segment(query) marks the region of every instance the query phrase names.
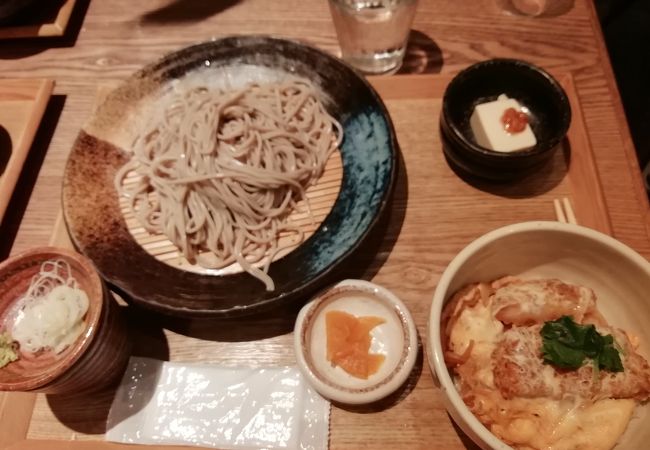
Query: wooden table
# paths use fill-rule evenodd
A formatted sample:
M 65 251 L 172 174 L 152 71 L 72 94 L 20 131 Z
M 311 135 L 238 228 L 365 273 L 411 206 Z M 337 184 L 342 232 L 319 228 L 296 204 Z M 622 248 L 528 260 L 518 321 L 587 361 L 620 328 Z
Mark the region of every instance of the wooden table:
M 60 40 L 4 42 L 0 44 L 0 72 L 4 78 L 39 77 L 56 79 L 56 88 L 41 131 L 28 162 L 31 167 L 24 175 L 1 229 L 0 257 L 48 242 L 59 210 L 61 178 L 67 155 L 78 130 L 91 112 L 99 85 L 119 81 L 146 63 L 172 50 L 216 36 L 255 33 L 301 39 L 336 54 L 338 47 L 326 0 L 225 0 L 219 1 L 185 0 L 151 0 L 147 2 L 115 1 L 80 1 L 74 13 L 71 34 Z M 420 0 L 404 72 L 453 73 L 474 62 L 493 57 L 523 58 L 555 72 L 573 74 L 614 235 L 647 257 L 650 253 L 646 222 L 648 206 L 622 108 L 591 0 L 576 0 L 571 10 L 559 17 L 527 18 L 507 15 L 498 9 L 495 0 Z M 332 416 L 331 448 L 398 447 L 411 448 L 461 448 L 472 445 L 447 416 L 426 364 L 419 363 L 419 372 L 413 375 L 413 383 L 384 409 L 334 409 Z M 460 224 L 454 240 L 440 243 L 440 253 L 418 260 L 417 244 L 381 258 L 379 265 L 367 273 L 396 288 L 402 276 L 405 283 L 420 287 L 400 293 L 408 300 L 421 334 L 425 336 L 428 305 L 440 272 L 453 254 L 475 236 Z M 396 205 L 407 214 L 401 242 L 416 242 L 421 232 L 409 227 L 422 218 L 413 200 L 426 202 L 426 197 L 409 194 L 409 205 Z M 263 348 L 279 361 L 290 362 L 292 358 L 286 334 Z M 519 203 L 520 209 L 509 216 L 511 221 L 527 220 L 525 201 Z M 34 439 L 58 437 L 46 428 L 33 430 Z M 417 164 L 405 157 L 407 170 L 418 171 Z M 380 268 L 383 262 L 388 267 L 401 267 L 396 274 Z M 402 139 L 414 143 L 421 137 L 411 133 Z M 530 210 L 534 217 L 539 206 L 532 198 Z M 476 221 L 492 219 L 486 215 L 471 217 Z M 171 357 L 193 356 L 173 351 Z M 398 135 L 407 125 L 397 122 Z M 391 112 L 399 113 L 400 105 L 390 106 Z M 62 434 L 57 438 L 66 439 L 76 436 Z M 431 108 L 419 105 L 425 115 Z M 472 205 L 463 205 L 469 213 Z M 246 351 L 239 356 L 245 361 Z

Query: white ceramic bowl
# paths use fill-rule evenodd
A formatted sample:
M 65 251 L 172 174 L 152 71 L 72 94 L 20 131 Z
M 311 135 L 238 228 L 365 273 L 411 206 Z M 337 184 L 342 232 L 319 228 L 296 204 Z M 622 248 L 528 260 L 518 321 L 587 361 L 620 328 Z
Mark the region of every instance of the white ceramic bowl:
M 405 382 L 413 368 L 417 357 L 417 331 L 411 315 L 405 305 L 390 291 L 378 285 L 362 280 L 345 280 L 338 283 L 320 295 L 302 308 L 297 318 L 294 330 L 294 343 L 297 362 L 300 369 L 313 387 L 323 396 L 335 401 L 348 404 L 360 404 L 373 402 L 385 397 L 397 389 Z M 386 322 L 370 330 L 372 338 L 370 353 L 383 354 L 386 358 L 378 371 L 366 380 L 357 378 L 349 374 L 339 367 L 333 367 L 326 357 L 327 340 L 325 322 L 325 314 L 331 310 L 340 310 L 356 316 L 375 316 L 383 318 Z
M 555 222 L 527 222 L 507 226 L 488 233 L 468 245 L 451 262 L 441 277 L 435 292 L 430 313 L 427 341 L 429 363 L 441 387 L 448 411 L 465 433 L 484 449 L 506 450 L 511 448 L 498 439 L 483 426 L 464 403 L 455 388 L 444 361 L 440 336 L 440 322 L 443 306 L 453 293 L 465 285 L 480 281 L 490 281 L 505 275 L 544 278 L 557 278 L 566 282 L 590 287 L 596 292 L 599 309 L 610 324 L 633 332 L 641 338 L 640 353 L 647 358 L 650 350 L 650 329 L 647 325 L 650 318 L 650 263 L 630 248 L 611 237 L 587 228 Z M 616 448 L 646 448 L 650 438 L 650 419 L 647 406 L 637 407 L 633 418 Z

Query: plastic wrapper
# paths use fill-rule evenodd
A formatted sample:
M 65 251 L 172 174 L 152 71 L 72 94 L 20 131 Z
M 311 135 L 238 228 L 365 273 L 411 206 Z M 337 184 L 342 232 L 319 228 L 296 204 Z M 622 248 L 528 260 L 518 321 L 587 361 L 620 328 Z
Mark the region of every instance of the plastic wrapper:
M 297 368 L 227 368 L 208 365 L 165 362 L 144 358 L 132 357 L 109 412 L 106 440 L 126 443 L 143 444 L 191 445 L 229 449 L 285 448 L 294 449 L 326 449 L 328 445 L 330 404 L 311 389 Z

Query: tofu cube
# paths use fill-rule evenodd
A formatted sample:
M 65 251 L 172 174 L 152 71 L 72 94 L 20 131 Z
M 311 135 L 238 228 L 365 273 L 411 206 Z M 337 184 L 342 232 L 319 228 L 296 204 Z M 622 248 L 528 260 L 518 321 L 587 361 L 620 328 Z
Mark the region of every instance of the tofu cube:
M 521 111 L 521 105 L 514 99 L 509 98 L 502 94 L 497 100 L 477 105 L 474 110 L 470 119 L 470 123 L 476 142 L 481 146 L 494 151 L 503 152 L 512 152 L 524 150 L 531 148 L 536 145 L 536 139 L 528 123 L 523 131 L 516 133 L 509 133 L 505 129 L 501 119 L 505 111 L 509 108 L 514 108 Z

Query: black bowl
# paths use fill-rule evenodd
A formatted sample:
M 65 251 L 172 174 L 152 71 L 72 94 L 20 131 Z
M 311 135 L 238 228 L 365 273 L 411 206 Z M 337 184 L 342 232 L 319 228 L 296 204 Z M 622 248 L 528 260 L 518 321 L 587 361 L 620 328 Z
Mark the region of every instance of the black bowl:
M 550 158 L 565 136 L 571 122 L 571 108 L 566 94 L 557 81 L 544 70 L 524 61 L 509 59 L 493 59 L 475 64 L 460 72 L 449 84 L 444 94 L 442 112 L 440 119 L 441 130 L 446 141 L 443 150 L 450 163 L 465 172 L 484 178 L 495 180 L 509 180 L 528 175 Z M 506 94 L 509 98 L 513 98 L 530 110 L 529 123 L 537 141 L 536 145 L 529 149 L 507 153 L 490 150 L 477 144 L 470 126 L 470 119 L 476 105 L 495 100 L 502 94 Z
M 0 23 L 5 24 L 9 22 L 19 13 L 33 4 L 36 0 L 0 0 Z

